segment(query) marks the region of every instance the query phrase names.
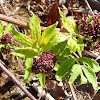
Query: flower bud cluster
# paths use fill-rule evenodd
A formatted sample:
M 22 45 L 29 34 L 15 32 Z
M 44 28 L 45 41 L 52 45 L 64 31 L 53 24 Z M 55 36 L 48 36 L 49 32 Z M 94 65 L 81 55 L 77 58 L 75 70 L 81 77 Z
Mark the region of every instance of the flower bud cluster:
M 11 44 L 17 46 L 20 44 L 14 39 L 13 40 L 13 36 L 12 38 L 13 34 L 7 33 L 6 35 L 2 35 L 2 38 L 0 39 L 0 43 L 5 45 L 5 46 L 1 48 L 1 52 L 5 54 L 9 54 L 11 50 L 10 46 L 7 44 Z
M 76 21 L 77 28 L 79 33 L 87 38 L 84 39 L 84 43 L 85 43 L 87 47 L 85 48 L 90 49 L 92 45 L 95 49 L 96 48 L 100 46 L 97 46 L 99 43 L 96 44 L 96 41 L 97 43 L 100 39 L 100 15 L 95 15 L 93 16 L 87 16 L 86 18 L 86 16 L 81 19 Z M 89 41 L 90 40 L 92 41 Z
M 1 42 L 3 44 L 8 44 L 8 43 L 12 44 L 12 34 L 7 33 L 6 35 L 2 35 Z
M 33 58 L 32 72 L 36 73 L 34 74 L 42 73 L 46 74 L 51 70 L 53 69 L 57 61 L 56 58 L 55 54 L 54 54 L 50 52 L 46 52 L 42 53 L 41 57 L 39 59 L 35 59 Z

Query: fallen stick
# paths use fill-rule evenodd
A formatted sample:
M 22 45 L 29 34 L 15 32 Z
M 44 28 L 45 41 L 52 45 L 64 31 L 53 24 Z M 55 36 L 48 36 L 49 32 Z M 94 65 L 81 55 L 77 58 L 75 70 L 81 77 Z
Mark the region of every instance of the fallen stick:
M 11 23 L 19 26 L 20 27 L 27 29 L 29 29 L 29 23 L 24 21 L 12 18 L 5 15 L 0 14 L 0 20 L 5 21 L 9 23 Z M 41 25 L 41 31 L 43 31 L 48 27 L 42 27 Z M 60 28 L 57 28 L 54 30 L 59 31 L 60 31 Z M 3 24 L 6 26 L 8 24 Z
M 11 79 L 14 83 L 16 83 L 19 88 L 32 100 L 37 100 L 25 87 L 19 83 L 19 81 L 9 72 L 1 62 L 0 60 L 0 67 Z

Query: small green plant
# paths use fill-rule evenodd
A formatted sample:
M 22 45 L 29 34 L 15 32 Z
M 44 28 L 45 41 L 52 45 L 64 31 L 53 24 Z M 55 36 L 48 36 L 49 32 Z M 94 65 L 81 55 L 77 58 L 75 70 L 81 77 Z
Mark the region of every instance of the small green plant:
M 61 81 L 67 78 L 70 76 L 69 80 L 69 84 L 72 84 L 79 75 L 81 76 L 81 83 L 83 84 L 87 82 L 87 80 L 92 84 L 94 89 L 99 89 L 98 85 L 97 84 L 97 79 L 95 73 L 96 72 L 100 71 L 100 69 L 99 64 L 95 61 L 91 59 L 86 57 L 82 57 L 81 52 L 83 51 L 84 47 L 83 39 L 81 37 L 78 33 L 76 25 L 74 19 L 69 17 L 66 18 L 63 12 L 59 11 L 61 16 L 64 27 L 65 28 L 68 30 L 69 34 L 64 33 L 55 31 L 55 29 L 58 23 L 56 21 L 56 23 L 52 25 L 47 27 L 45 31 L 41 34 L 41 30 L 39 21 L 38 20 L 38 19 L 34 13 L 32 13 L 33 15 L 30 21 L 30 32 L 31 38 L 24 34 L 12 30 L 9 32 L 13 34 L 12 37 L 21 45 L 15 46 L 14 44 L 14 48 L 10 53 L 10 54 L 24 58 L 26 58 L 25 64 L 26 68 L 24 80 L 24 84 L 27 81 L 31 73 L 32 74 L 38 74 L 39 79 L 41 87 L 44 88 L 46 77 L 50 78 L 49 77 L 49 76 L 52 72 L 54 69 L 56 72 L 55 76 L 58 81 Z M 1 42 L 2 40 L 3 35 L 1 33 Z M 79 56 L 76 55 L 76 53 L 77 51 Z M 77 36 L 79 37 L 77 40 Z M 10 44 L 10 43 L 11 42 L 7 43 Z M 10 48 L 12 46 L 11 44 Z M 59 64 L 60 62 L 60 66 Z

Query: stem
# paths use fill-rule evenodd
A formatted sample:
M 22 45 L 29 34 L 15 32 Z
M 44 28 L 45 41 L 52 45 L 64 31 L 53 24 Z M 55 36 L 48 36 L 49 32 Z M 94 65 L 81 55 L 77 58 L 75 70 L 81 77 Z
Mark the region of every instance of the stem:
M 25 87 L 19 83 L 19 81 L 9 72 L 1 62 L 0 60 L 0 67 L 12 80 L 16 85 L 17 83 L 17 85 L 28 97 L 32 100 L 37 100 Z
M 26 29 L 29 29 L 29 23 L 24 21 L 15 19 L 4 15 L 0 14 L 0 20 L 5 21 L 9 23 L 11 23 L 19 26 Z M 48 27 L 42 27 L 41 25 L 41 31 L 43 31 Z M 60 28 L 56 28 L 55 30 L 58 31 L 60 31 Z M 6 26 L 6 25 L 5 24 L 5 26 Z
M 44 89 L 45 91 L 46 83 L 44 87 L 45 88 L 43 88 L 38 100 L 40 100 L 42 96 Z

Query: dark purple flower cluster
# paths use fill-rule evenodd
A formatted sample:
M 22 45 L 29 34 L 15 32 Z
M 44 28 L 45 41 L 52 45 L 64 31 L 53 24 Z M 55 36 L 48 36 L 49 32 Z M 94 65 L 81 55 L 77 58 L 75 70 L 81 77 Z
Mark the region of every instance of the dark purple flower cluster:
M 12 44 L 12 35 L 8 33 L 6 35 L 2 35 L 1 42 L 3 44 L 8 44 L 8 43 Z
M 12 44 L 16 46 L 20 45 L 19 44 L 16 40 L 12 38 L 13 34 L 7 33 L 6 35 L 2 35 L 1 42 L 0 43 L 5 44 Z
M 95 15 L 93 16 L 88 16 L 84 17 L 81 19 L 76 21 L 77 28 L 79 33 L 84 36 L 85 34 L 86 39 L 84 39 L 85 42 L 83 43 L 85 43 L 87 47 L 84 48 L 91 49 L 91 47 L 94 47 L 95 49 L 96 45 L 93 45 L 97 42 L 98 42 L 99 39 L 100 41 L 100 15 Z M 91 42 L 90 40 L 91 37 Z
M 33 58 L 33 62 L 32 71 L 33 72 L 36 74 L 41 73 L 47 74 L 49 71 L 53 69 L 57 61 L 56 58 L 55 54 L 54 54 L 50 52 L 46 52 L 42 53 L 41 57 L 38 59 Z
M 13 34 L 7 33 L 6 35 L 2 35 L 2 39 L 1 37 L 0 42 L 1 44 L 5 44 L 5 46 L 1 48 L 1 52 L 5 54 L 9 54 L 10 53 L 12 48 L 9 47 L 11 46 L 7 44 L 11 44 L 17 46 L 20 44 L 14 39 L 13 40 L 13 36 L 12 38 Z

